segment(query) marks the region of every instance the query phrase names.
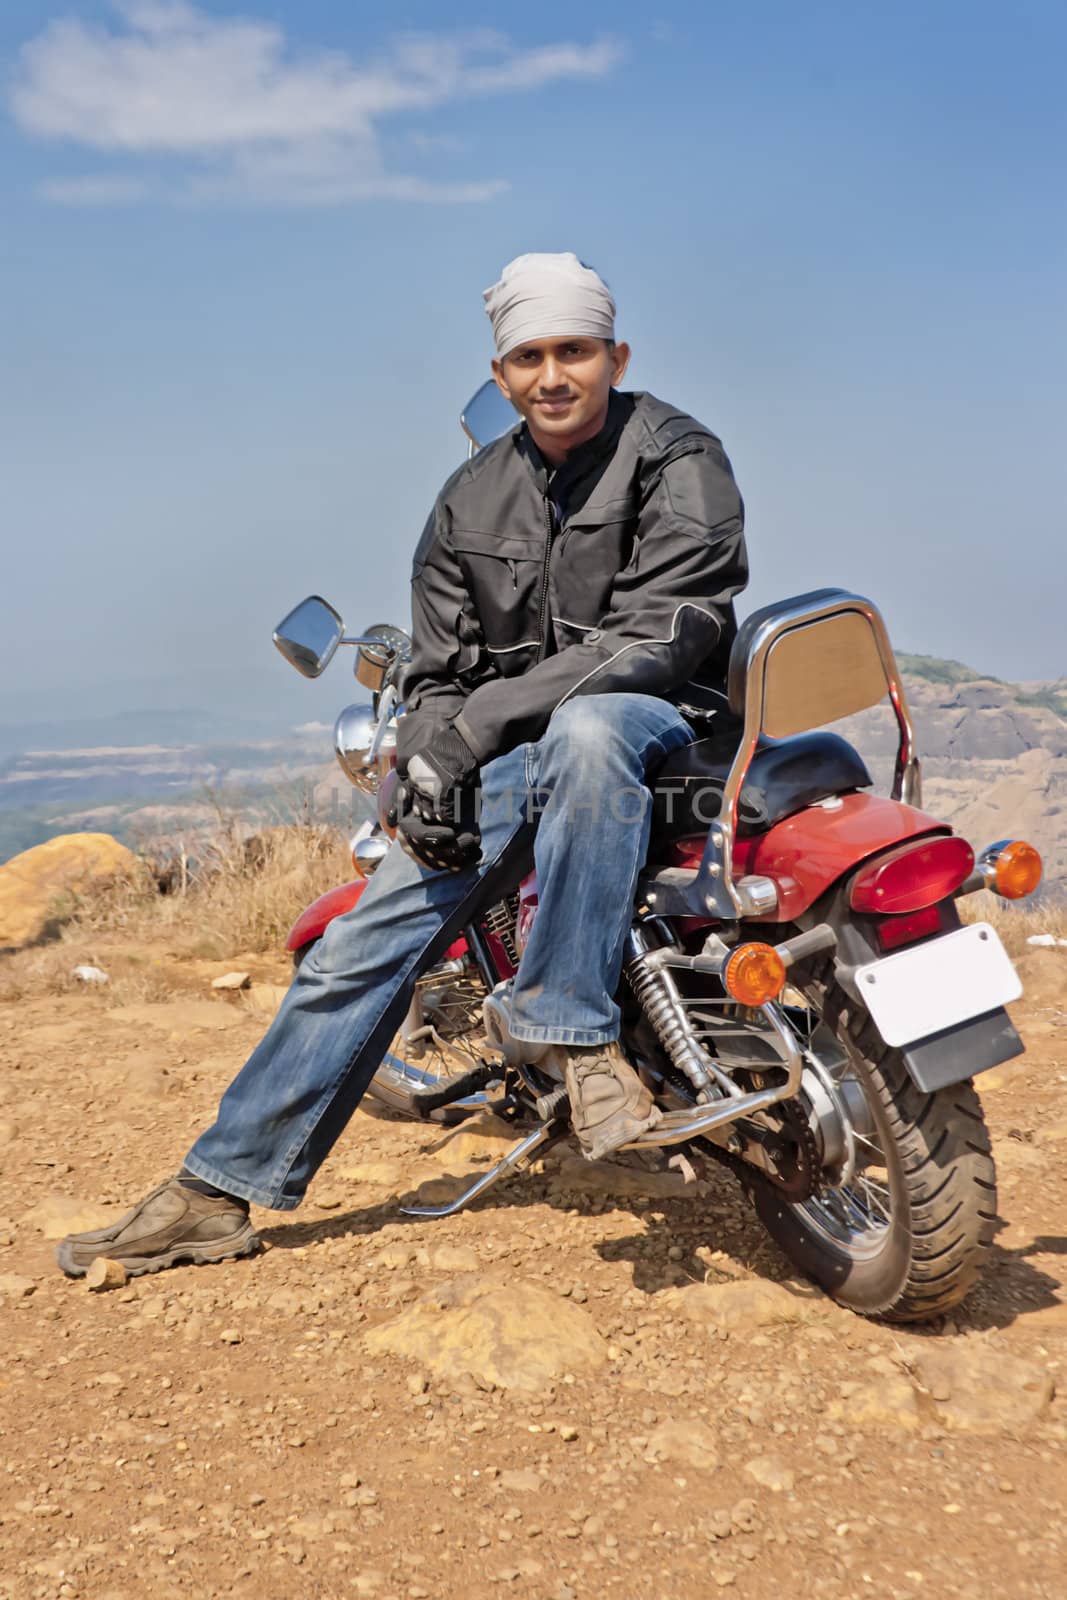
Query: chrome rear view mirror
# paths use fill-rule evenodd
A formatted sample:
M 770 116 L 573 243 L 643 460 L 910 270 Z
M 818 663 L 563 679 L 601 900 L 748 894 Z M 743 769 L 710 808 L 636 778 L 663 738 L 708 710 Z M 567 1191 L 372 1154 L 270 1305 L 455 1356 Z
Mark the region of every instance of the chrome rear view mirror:
M 290 611 L 273 632 L 273 641 L 286 660 L 307 678 L 317 678 L 327 667 L 343 637 L 344 625 L 340 614 L 320 596 L 313 595 L 306 598 Z
M 489 380 L 478 389 L 467 404 L 461 415 L 461 425 L 470 442 L 472 455 L 515 427 L 520 419 L 518 414 L 493 380 Z

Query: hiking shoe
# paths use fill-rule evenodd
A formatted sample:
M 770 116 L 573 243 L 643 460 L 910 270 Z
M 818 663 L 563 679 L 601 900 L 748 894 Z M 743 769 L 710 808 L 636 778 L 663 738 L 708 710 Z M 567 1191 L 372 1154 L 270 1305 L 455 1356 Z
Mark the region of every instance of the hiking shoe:
M 616 1041 L 593 1046 L 573 1047 L 563 1052 L 566 1085 L 569 1098 L 572 1126 L 587 1159 L 599 1160 L 629 1143 L 641 1133 L 657 1125 L 662 1117 L 650 1093 L 627 1060 Z
M 101 1256 L 120 1263 L 130 1277 L 152 1272 L 183 1262 L 202 1264 L 250 1254 L 260 1245 L 246 1210 L 238 1201 L 226 1196 L 208 1196 L 190 1188 L 173 1177 L 157 1187 L 122 1218 L 104 1229 L 69 1236 L 57 1246 L 57 1263 L 69 1277 L 83 1277 L 93 1261 Z

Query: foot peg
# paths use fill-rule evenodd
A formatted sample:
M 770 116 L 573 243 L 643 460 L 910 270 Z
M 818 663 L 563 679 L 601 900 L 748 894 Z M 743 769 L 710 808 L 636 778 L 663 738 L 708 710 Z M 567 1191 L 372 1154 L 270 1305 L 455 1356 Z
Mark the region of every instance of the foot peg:
M 544 1122 L 550 1122 L 568 1114 L 570 1106 L 569 1098 L 566 1088 L 561 1085 L 555 1089 L 540 1096 L 536 1101 L 536 1107 L 538 1114 Z
M 417 1091 L 411 1095 L 412 1107 L 418 1116 L 426 1117 L 435 1110 L 440 1109 L 483 1089 L 501 1076 L 499 1068 L 484 1062 L 476 1068 L 449 1080 L 440 1087 Z

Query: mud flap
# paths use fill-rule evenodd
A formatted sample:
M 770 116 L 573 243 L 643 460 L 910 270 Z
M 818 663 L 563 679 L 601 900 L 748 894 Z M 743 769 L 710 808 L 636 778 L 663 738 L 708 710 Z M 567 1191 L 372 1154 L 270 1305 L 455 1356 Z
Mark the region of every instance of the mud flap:
M 908 1071 L 919 1089 L 927 1093 L 961 1082 L 1021 1054 L 1025 1048 L 1006 1011 L 1000 1007 L 909 1044 L 901 1050 Z

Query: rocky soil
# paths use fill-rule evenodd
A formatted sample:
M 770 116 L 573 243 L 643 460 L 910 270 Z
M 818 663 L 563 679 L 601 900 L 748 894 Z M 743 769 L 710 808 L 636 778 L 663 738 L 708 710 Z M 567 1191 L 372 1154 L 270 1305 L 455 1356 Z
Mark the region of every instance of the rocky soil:
M 299 1214 L 257 1216 L 267 1249 L 250 1261 L 173 1271 L 97 1292 L 62 1278 L 52 1264 L 56 1237 L 106 1220 L 173 1169 L 266 1022 L 283 970 L 249 956 L 250 990 L 211 991 L 222 965 L 186 963 L 181 998 L 119 1004 L 103 985 L 0 1006 L 0 1589 L 3 1600 L 370 1596 L 382 1600 L 513 1594 L 537 1600 L 734 1593 L 912 1600 L 924 1595 L 1061 1599 L 1067 1590 L 1067 1295 L 1067 952 L 1055 948 L 1026 957 L 1027 1000 L 1019 1011 L 1030 1053 L 980 1080 L 1000 1167 L 1002 1226 L 985 1281 L 949 1323 L 906 1332 L 851 1317 L 796 1280 L 725 1172 L 689 1184 L 666 1167 L 589 1166 L 565 1149 L 451 1221 L 405 1220 L 398 1197 L 445 1195 L 497 1153 L 507 1130 L 487 1124 L 453 1133 L 358 1113 Z

